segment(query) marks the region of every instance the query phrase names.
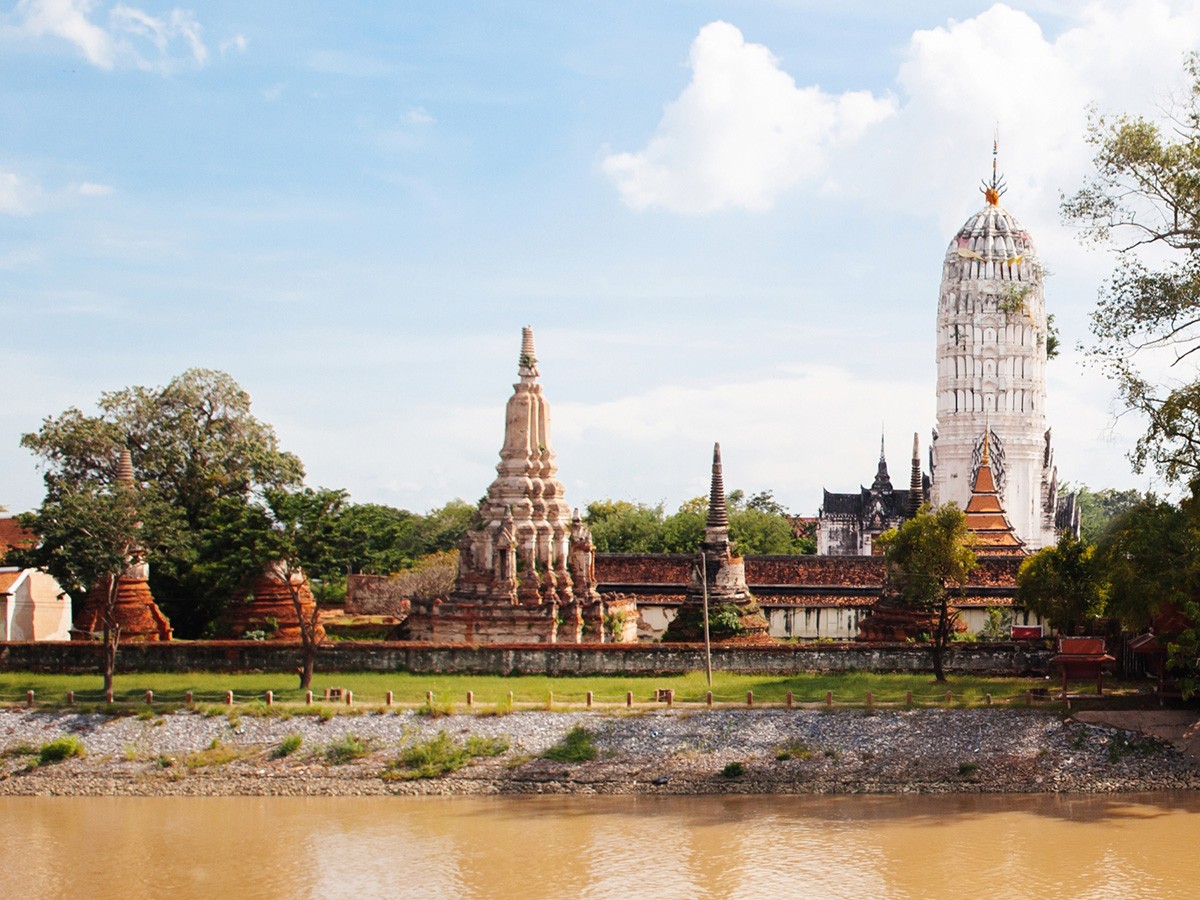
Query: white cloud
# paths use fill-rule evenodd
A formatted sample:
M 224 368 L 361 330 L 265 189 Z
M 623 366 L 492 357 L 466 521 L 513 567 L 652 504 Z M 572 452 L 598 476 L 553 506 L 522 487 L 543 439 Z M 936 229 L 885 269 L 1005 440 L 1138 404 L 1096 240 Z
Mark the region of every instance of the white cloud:
M 262 90 L 263 99 L 269 102 L 275 102 L 281 97 L 285 90 L 286 85 L 281 82 L 270 86 Z
M 36 206 L 41 196 L 41 189 L 39 185 L 10 172 L 0 172 L 0 213 L 21 216 L 28 215 L 35 211 Z
M 163 16 L 155 16 L 141 9 L 120 4 L 114 5 L 108 12 L 106 25 L 99 25 L 91 19 L 98 5 L 97 0 L 21 0 L 15 10 L 19 23 L 17 33 L 32 38 L 48 36 L 61 38 L 74 45 L 91 64 L 106 70 L 125 66 L 168 73 L 187 63 L 200 67 L 207 63 L 208 51 L 202 39 L 201 27 L 192 12 L 174 8 Z
M 609 155 L 602 166 L 634 209 L 657 207 L 684 213 L 707 213 L 730 207 L 767 210 L 790 188 L 804 184 L 869 198 L 874 205 L 929 210 L 946 230 L 961 224 L 965 191 L 987 173 L 990 138 L 998 123 L 1001 136 L 1001 163 L 1025 225 L 1056 224 L 1059 191 L 1073 189 L 1090 168 L 1091 149 L 1084 140 L 1088 106 L 1156 114 L 1171 86 L 1180 84 L 1183 54 L 1200 45 L 1200 4 L 1165 0 L 1097 0 L 1082 6 L 1059 36 L 1050 39 L 1030 14 L 998 2 L 975 17 L 914 32 L 895 75 L 896 99 L 859 91 L 831 95 L 814 86 L 798 87 L 765 46 L 745 43 L 736 27 L 717 21 L 700 30 L 691 50 L 692 79 L 679 97 L 667 104 L 656 131 L 642 151 Z
M 799 88 L 765 46 L 746 42 L 737 27 L 720 21 L 702 27 L 690 50 L 691 81 L 676 101 L 667 104 L 654 136 L 642 151 L 609 155 L 603 162 L 603 170 L 616 182 L 625 202 L 636 210 L 656 206 L 683 213 L 705 213 L 736 206 L 760 211 L 771 207 L 781 191 L 821 176 L 831 152 L 894 113 L 894 102 L 862 91 L 831 95 L 814 86 Z
M 422 126 L 434 123 L 435 119 L 422 107 L 413 107 L 406 114 L 405 119 L 409 124 L 417 126 Z
M 114 187 L 110 185 L 90 182 L 83 182 L 76 187 L 79 195 L 86 197 L 99 197 L 108 196 L 114 193 Z
M 246 37 L 242 34 L 238 33 L 221 41 L 219 45 L 219 52 L 222 57 L 235 52 L 239 54 L 245 54 L 248 44 Z

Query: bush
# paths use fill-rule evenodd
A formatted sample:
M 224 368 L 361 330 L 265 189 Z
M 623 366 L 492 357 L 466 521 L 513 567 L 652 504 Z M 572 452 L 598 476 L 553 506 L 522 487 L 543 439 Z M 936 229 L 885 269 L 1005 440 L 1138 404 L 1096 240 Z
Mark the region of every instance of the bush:
M 397 761 L 389 765 L 388 777 L 408 780 L 440 777 L 463 768 L 474 758 L 499 756 L 509 748 L 509 741 L 503 737 L 489 738 L 470 736 L 464 745 L 454 740 L 442 730 L 433 738 L 415 743 L 401 753 Z
M 38 765 L 46 765 L 60 762 L 73 757 L 81 757 L 86 755 L 85 747 L 79 739 L 73 736 L 64 736 L 42 745 L 38 752 Z
M 722 776 L 729 779 L 741 777 L 745 774 L 745 767 L 743 763 L 739 762 L 730 762 L 721 771 Z
M 301 735 L 297 733 L 292 733 L 283 738 L 273 754 L 274 758 L 284 758 L 296 752 L 301 746 L 303 739 Z
M 597 750 L 593 742 L 593 734 L 581 726 L 577 725 L 560 741 L 544 753 L 544 758 L 564 762 L 580 762 L 594 760 L 597 755 Z
M 344 764 L 367 755 L 372 751 L 368 742 L 360 739 L 352 733 L 348 733 L 339 740 L 328 745 L 324 754 L 327 761 L 332 764 L 337 765 Z

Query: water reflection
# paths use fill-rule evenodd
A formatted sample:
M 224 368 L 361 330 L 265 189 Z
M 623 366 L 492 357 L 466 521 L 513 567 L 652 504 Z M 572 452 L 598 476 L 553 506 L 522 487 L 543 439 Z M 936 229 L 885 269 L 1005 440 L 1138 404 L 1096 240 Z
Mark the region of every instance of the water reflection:
M 544 897 L 622 898 L 637 897 L 1018 897 L 1185 896 L 1194 893 L 1194 848 L 1200 835 L 1200 799 L 1193 795 L 1064 797 L 1040 796 L 577 798 L 0 798 L 1 854 L 8 896 L 183 897 Z

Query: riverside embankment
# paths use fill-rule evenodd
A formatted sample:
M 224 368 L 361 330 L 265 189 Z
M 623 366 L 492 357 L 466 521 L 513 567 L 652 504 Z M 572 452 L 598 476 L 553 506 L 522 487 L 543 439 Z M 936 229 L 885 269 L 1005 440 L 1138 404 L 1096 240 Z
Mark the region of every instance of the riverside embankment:
M 676 709 L 636 712 L 523 712 L 432 716 L 408 710 L 319 716 L 291 714 L 281 708 L 263 716 L 212 710 L 129 716 L 70 711 L 0 710 L 0 794 L 51 795 L 308 795 L 572 793 L 585 794 L 1114 792 L 1200 789 L 1200 770 L 1194 757 L 1145 733 L 1101 724 L 1086 722 L 1038 709 L 892 709 L 888 710 Z M 406 750 L 425 745 L 444 731 L 450 746 L 463 746 L 471 737 L 503 751 L 438 778 L 409 779 L 401 759 Z M 587 730 L 596 758 L 575 763 L 543 757 L 578 726 Z M 37 766 L 36 750 L 64 736 L 78 739 L 87 755 Z M 1110 721 L 1143 728 L 1156 713 L 1110 714 Z

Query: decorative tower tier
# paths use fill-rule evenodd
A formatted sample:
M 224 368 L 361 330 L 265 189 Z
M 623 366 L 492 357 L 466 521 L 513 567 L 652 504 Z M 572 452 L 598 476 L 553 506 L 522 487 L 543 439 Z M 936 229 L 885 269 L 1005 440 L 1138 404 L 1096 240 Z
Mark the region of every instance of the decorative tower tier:
M 971 496 L 965 508 L 966 524 L 972 539 L 972 547 L 978 556 L 1009 556 L 1024 557 L 1026 553 L 1023 543 L 1016 533 L 1007 516 L 996 485 L 990 463 L 989 441 L 983 443 L 983 454 L 974 482 Z
M 459 566 L 455 587 L 447 598 L 430 603 L 415 603 L 407 621 L 409 636 L 419 640 L 482 642 L 575 642 L 613 638 L 621 641 L 635 635 L 636 623 L 622 600 L 610 611 L 597 592 L 594 571 L 594 549 L 590 532 L 577 510 L 573 516 L 559 479 L 550 437 L 550 409 L 539 380 L 532 328 L 524 327 L 518 369 L 519 380 L 507 405 L 504 440 L 495 477 L 459 546 Z
M 935 506 L 951 502 L 966 507 L 983 454 L 986 423 L 991 422 L 990 457 L 998 490 L 1017 533 L 1031 551 L 1055 542 L 1057 483 L 1045 413 L 1048 327 L 1043 287 L 1044 272 L 1030 235 L 998 201 L 1005 188 L 993 167 L 993 178 L 985 187 L 986 206 L 968 219 L 951 241 L 944 262 L 937 317 L 937 423 L 931 448 L 932 502 Z

